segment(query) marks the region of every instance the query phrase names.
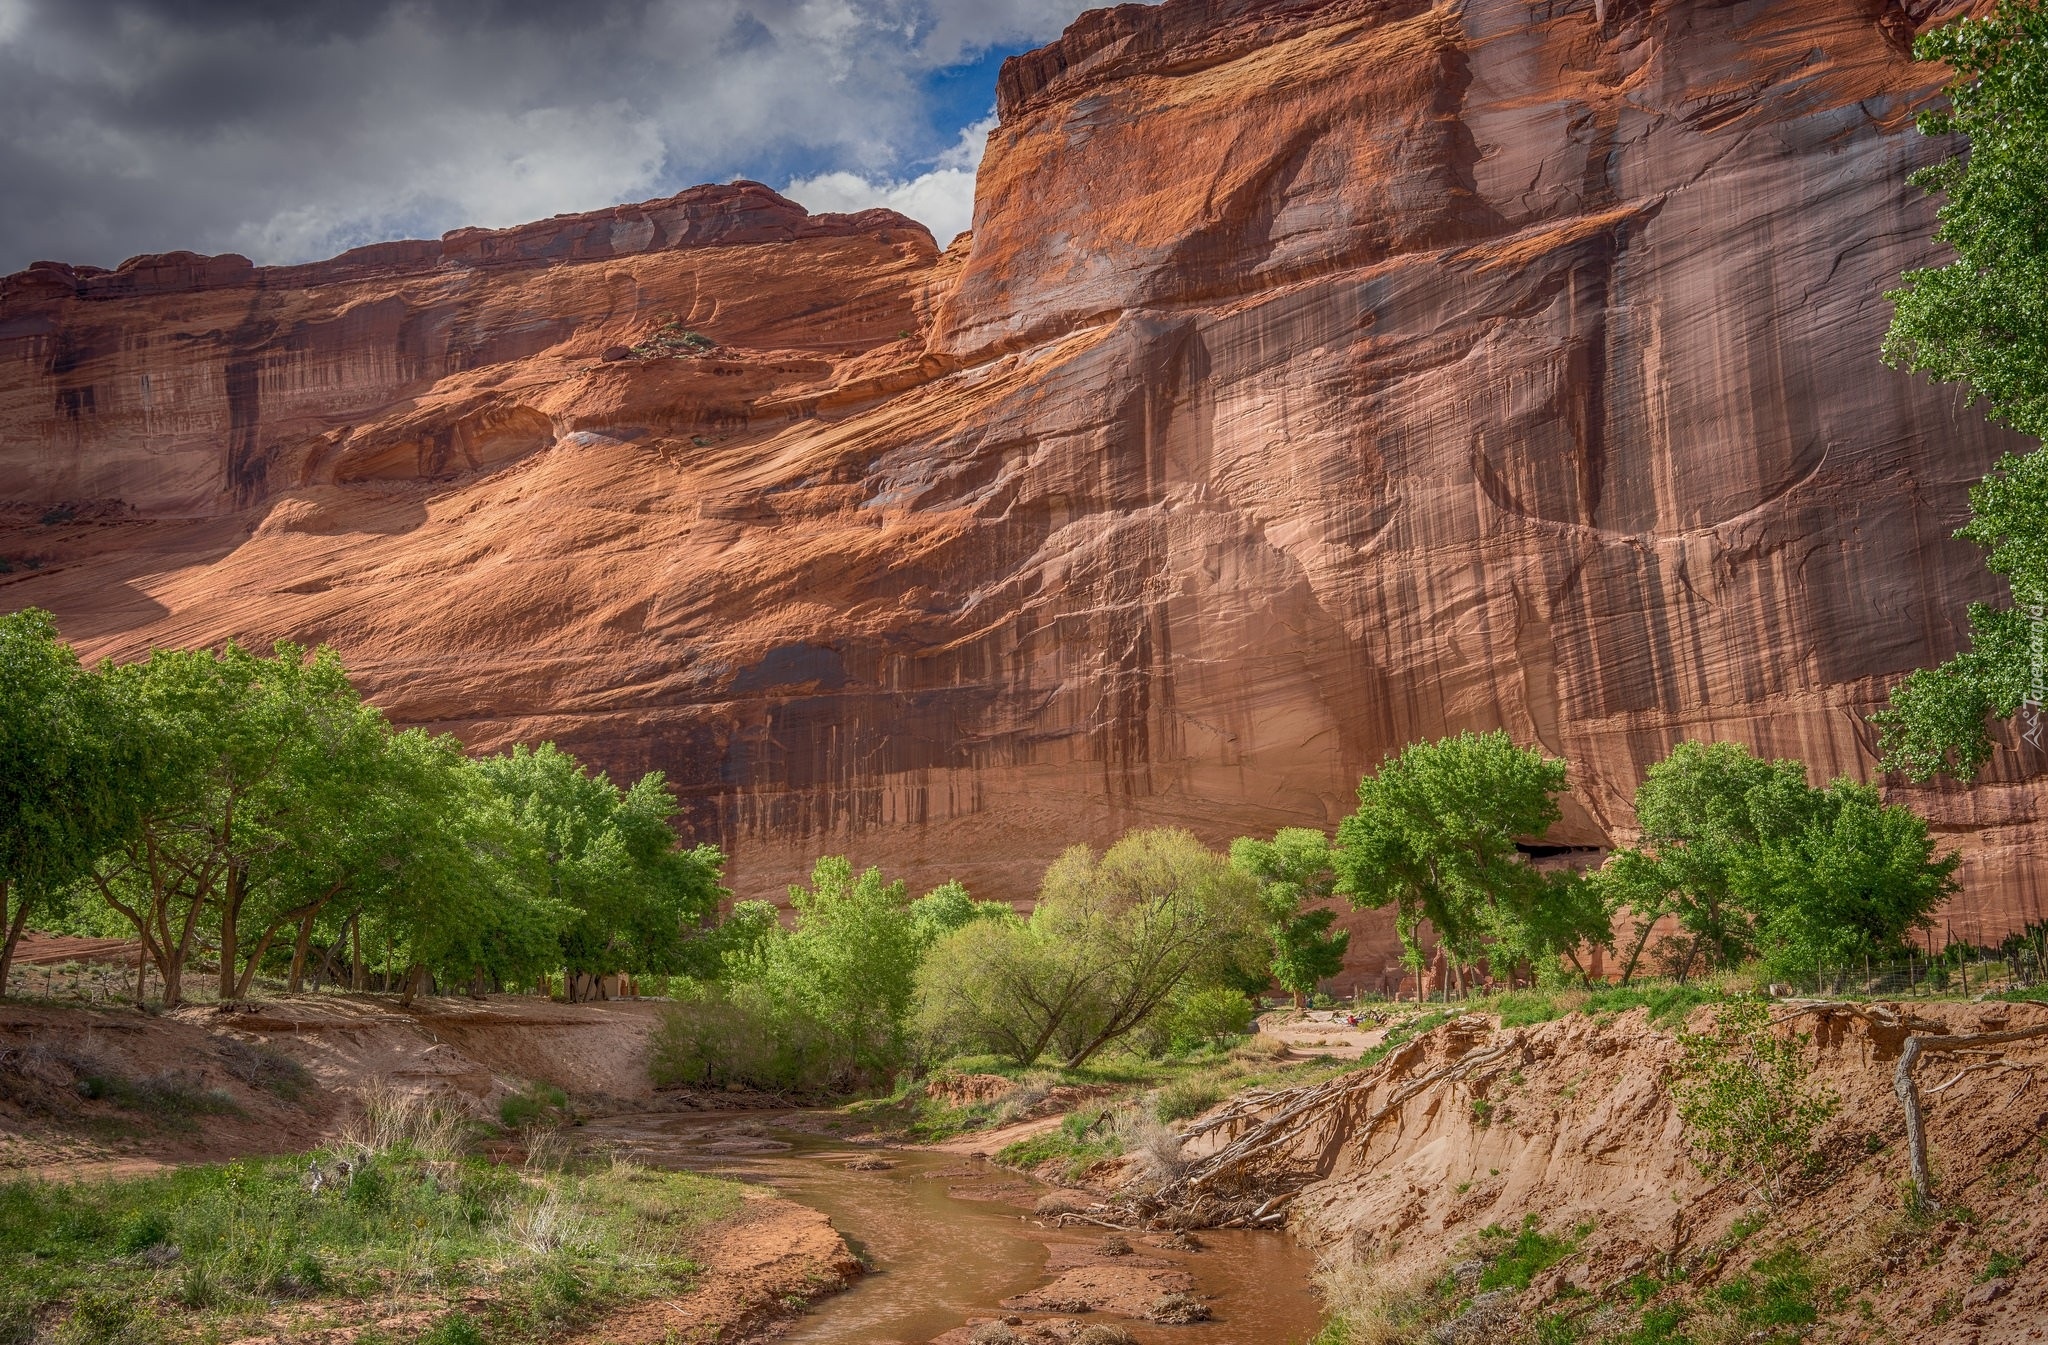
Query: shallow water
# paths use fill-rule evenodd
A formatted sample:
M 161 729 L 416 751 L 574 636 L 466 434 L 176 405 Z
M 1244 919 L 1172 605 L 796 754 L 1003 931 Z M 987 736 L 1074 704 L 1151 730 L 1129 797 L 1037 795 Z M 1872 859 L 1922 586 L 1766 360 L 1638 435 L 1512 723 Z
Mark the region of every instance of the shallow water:
M 1001 1314 L 1000 1300 L 1029 1292 L 1044 1283 L 1049 1247 L 1099 1243 L 1108 1230 L 1041 1227 L 1027 1212 L 1037 1184 L 980 1160 L 923 1151 L 856 1146 L 777 1125 L 774 1117 L 738 1123 L 763 1142 L 789 1146 L 760 1152 L 713 1152 L 706 1148 L 736 1128 L 733 1116 L 632 1117 L 619 1136 L 640 1161 L 713 1173 L 767 1185 L 825 1215 L 873 1270 L 845 1292 L 821 1299 L 782 1339 L 804 1345 L 920 1345 L 970 1319 Z M 1283 1234 L 1205 1229 L 1200 1253 L 1175 1253 L 1140 1247 L 1193 1274 L 1216 1319 L 1193 1326 L 1164 1326 L 1101 1313 L 1082 1318 L 1123 1324 L 1145 1345 L 1297 1345 L 1316 1334 L 1319 1308 L 1308 1286 L 1314 1258 Z M 887 1171 L 852 1171 L 843 1165 L 858 1157 L 881 1157 L 895 1165 Z

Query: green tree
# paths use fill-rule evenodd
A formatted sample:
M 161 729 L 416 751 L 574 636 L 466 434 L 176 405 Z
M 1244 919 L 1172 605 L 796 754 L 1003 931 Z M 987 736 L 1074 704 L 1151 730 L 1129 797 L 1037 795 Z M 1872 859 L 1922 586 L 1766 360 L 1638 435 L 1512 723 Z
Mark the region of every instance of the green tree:
M 545 742 L 534 750 L 521 745 L 478 763 L 484 775 L 510 804 L 515 819 L 534 833 L 545 857 L 549 895 L 575 913 L 562 934 L 561 959 L 569 974 L 569 997 L 576 1001 L 594 992 L 600 977 L 624 971 L 676 972 L 689 965 L 691 941 L 703 936 L 724 892 L 718 883 L 724 859 L 714 847 L 681 848 L 669 821 L 675 808 L 661 773 L 649 773 L 623 792 L 602 772 L 593 774 L 569 754 Z
M 1595 880 L 1613 909 L 1628 911 L 1637 930 L 1623 969 L 1623 983 L 1632 980 L 1656 919 L 1673 915 L 1683 932 L 1673 969 L 1683 981 L 1697 963 L 1725 967 L 1759 951 L 1774 968 L 1793 971 L 1895 954 L 1953 887 L 1957 855 L 1938 856 L 1924 820 L 1901 806 L 1883 804 L 1875 789 L 1843 778 L 1816 790 L 1797 761 L 1761 761 L 1740 744 L 1686 742 L 1649 770 L 1636 795 L 1639 845 L 1616 850 Z
M 354 762 L 358 743 L 373 740 L 382 720 L 358 696 L 333 652 L 281 644 L 266 658 L 229 644 L 219 651 L 155 650 L 145 662 L 109 669 L 105 675 L 137 762 L 130 783 L 137 801 L 137 826 L 89 871 L 93 888 L 135 929 L 162 979 L 167 1006 L 181 1002 L 186 962 L 210 921 L 222 937 L 223 976 L 230 979 L 237 956 L 237 924 L 247 899 L 251 868 L 322 816 L 322 796 L 345 786 L 337 758 Z
M 1184 830 L 1164 828 L 1130 832 L 1098 857 L 1086 846 L 1072 847 L 1047 870 L 1029 924 L 1040 946 L 1061 970 L 1057 979 L 1077 986 L 1075 1001 L 1052 1035 L 1069 1068 L 1078 1068 L 1106 1047 L 1141 1028 L 1184 988 L 1222 981 L 1256 954 L 1262 931 L 1256 884 Z
M 913 923 L 919 937 L 927 947 L 958 929 L 977 920 L 1008 920 L 1014 916 L 1014 910 L 1008 903 L 975 901 L 966 887 L 957 880 L 950 880 L 912 903 L 910 909 Z
M 1056 1032 L 1088 991 L 1087 964 L 1081 959 L 1056 959 L 1040 940 L 1038 932 L 1014 916 L 1009 920 L 975 921 L 939 940 L 918 968 L 913 1028 L 933 1057 L 989 1051 L 1025 1067 L 1035 1062 L 1049 1047 Z
M 124 731 L 103 676 L 82 669 L 47 612 L 30 609 L 0 617 L 0 998 L 5 996 L 12 961 L 31 910 L 52 902 L 134 827 L 137 801 L 129 787 L 135 738 Z
M 1904 951 L 1910 930 L 1932 927 L 1932 912 L 1957 886 L 1952 874 L 1960 862 L 1959 852 L 1938 855 L 1925 820 L 1905 807 L 1885 805 L 1873 787 L 1840 778 L 1821 791 L 1807 788 L 1780 803 L 1765 791 L 1752 799 L 1759 813 L 1778 802 L 1780 810 L 1763 841 L 1736 855 L 1732 867 L 1736 889 L 1755 915 L 1758 940 L 1769 966 L 1780 971 L 1846 966 L 1863 957 L 1887 959 Z
M 343 927 L 368 928 L 372 950 L 381 946 L 383 968 L 407 1005 L 430 977 L 449 984 L 524 981 L 560 964 L 567 931 L 585 915 L 554 889 L 542 834 L 517 815 L 512 802 L 452 738 L 409 733 L 393 739 L 382 788 L 356 818 L 354 860 L 337 908 Z
M 1682 742 L 1662 761 L 1650 767 L 1634 798 L 1639 841 L 1612 854 L 1597 880 L 1615 909 L 1629 912 L 1636 936 L 1622 967 L 1622 984 L 1632 980 L 1657 920 L 1673 915 L 1684 934 L 1675 974 L 1685 980 L 1697 960 L 1710 967 L 1734 965 L 1753 950 L 1755 933 L 1751 911 L 1733 890 L 1733 860 L 1763 839 L 1750 797 L 1759 790 L 1781 798 L 1807 788 L 1804 768 L 1795 761 L 1761 761 L 1742 744 Z
M 1230 864 L 1259 883 L 1260 900 L 1272 949 L 1271 967 L 1274 978 L 1291 994 L 1298 1009 L 1320 981 L 1341 971 L 1349 941 L 1348 932 L 1329 932 L 1337 913 L 1326 907 L 1310 907 L 1309 903 L 1327 900 L 1335 890 L 1336 878 L 1328 836 L 1312 828 L 1281 828 L 1270 842 L 1247 837 L 1231 843 Z
M 1548 878 L 1527 863 L 1516 842 L 1540 840 L 1561 814 L 1554 797 L 1565 788 L 1566 763 L 1515 745 L 1505 732 L 1497 731 L 1410 745 L 1358 785 L 1359 809 L 1339 825 L 1334 863 L 1339 891 L 1361 908 L 1393 907 L 1407 962 L 1419 973 L 1423 965 L 1419 928 L 1426 919 L 1450 955 L 1453 974 L 1462 990 L 1463 970 L 1494 951 L 1505 960 L 1533 955 L 1576 958 L 1579 942 L 1609 938 L 1598 901 L 1585 901 L 1578 885 Z
M 792 1082 L 844 1090 L 888 1081 L 906 1058 L 914 977 L 927 943 L 912 913 L 905 883 L 887 882 L 875 867 L 858 874 L 844 857 L 824 857 L 814 865 L 811 886 L 790 888 L 794 922 L 787 931 L 778 925 L 762 930 L 751 949 L 736 952 L 727 961 L 727 979 L 750 991 L 752 1008 L 775 1030 L 781 1051 L 773 1072 Z
M 1947 62 L 1956 74 L 1946 105 L 1921 114 L 1920 130 L 1935 137 L 1965 136 L 1969 148 L 1913 175 L 1914 184 L 1943 197 L 1936 236 L 1957 254 L 1948 265 L 1908 272 L 1900 289 L 1888 295 L 1896 311 L 1883 348 L 1886 362 L 1964 385 L 1988 402 L 1991 417 L 2037 438 L 2048 432 L 2048 150 L 2048 12 L 2038 0 L 2002 0 L 1988 17 L 1959 19 L 1918 39 L 1917 57 Z M 2048 603 L 2048 461 L 2039 451 L 2005 456 L 1971 493 L 1972 519 L 1957 535 L 1987 547 L 1989 568 L 2007 578 L 2018 605 L 1976 604 L 1970 607 L 1971 645 L 1947 663 L 1913 673 L 1894 690 L 1889 708 L 1877 716 L 1885 765 L 1921 780 L 1942 772 L 1964 779 L 1974 776 L 1994 750 L 1988 723 L 2012 717 L 2038 690 L 2044 659 L 2040 621 L 2031 610 Z M 2036 718 L 2026 732 L 2038 745 L 2043 727 Z
M 1099 856 L 1086 846 L 1073 847 L 1048 869 L 1029 921 L 997 916 L 971 922 L 938 941 L 917 974 L 916 1025 L 927 1046 L 937 1052 L 996 1051 L 1023 1065 L 1056 1048 L 1069 1067 L 1078 1067 L 1112 1044 L 1128 1039 L 1205 987 L 1228 985 L 1259 950 L 1261 924 L 1256 884 L 1183 830 L 1131 832 Z

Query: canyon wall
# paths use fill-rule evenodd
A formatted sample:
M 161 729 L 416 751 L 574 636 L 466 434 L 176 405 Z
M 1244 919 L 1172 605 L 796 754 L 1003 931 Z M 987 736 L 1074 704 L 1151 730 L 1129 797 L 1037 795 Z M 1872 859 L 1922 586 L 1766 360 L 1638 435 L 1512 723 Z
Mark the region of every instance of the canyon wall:
M 2015 441 L 1957 396 L 1876 362 L 1899 271 L 1934 259 L 1931 205 L 1904 178 L 1941 151 L 1912 128 L 1941 75 L 1908 59 L 1910 35 L 1958 5 L 1827 0 L 1172 0 L 1087 14 L 1057 43 L 1006 63 L 971 236 L 942 252 L 918 225 L 887 213 L 814 217 L 754 184 L 283 269 L 174 254 L 102 272 L 43 264 L 0 290 L 0 497 L 11 502 L 0 604 L 49 606 L 87 653 L 131 657 L 155 642 L 331 640 L 395 719 L 454 730 L 483 748 L 548 735 L 622 773 L 666 769 L 697 832 L 728 846 L 741 893 L 774 893 L 822 850 L 1019 899 L 1062 845 L 1169 822 L 1216 840 L 1286 824 L 1333 825 L 1361 773 L 1408 740 L 1499 726 L 1572 762 L 1563 844 L 1626 840 L 1640 771 L 1683 737 L 1735 738 L 1828 775 L 1874 773 L 1869 711 L 1899 675 L 1956 649 L 1967 602 L 1997 593 L 1975 549 L 1952 539 L 1971 483 Z M 2039 757 L 2010 752 L 1975 790 L 1900 790 L 1968 851 L 1954 932 L 1990 935 L 2040 913 Z M 1376 972 L 1389 942 L 1384 922 L 1362 924 L 1356 965 Z

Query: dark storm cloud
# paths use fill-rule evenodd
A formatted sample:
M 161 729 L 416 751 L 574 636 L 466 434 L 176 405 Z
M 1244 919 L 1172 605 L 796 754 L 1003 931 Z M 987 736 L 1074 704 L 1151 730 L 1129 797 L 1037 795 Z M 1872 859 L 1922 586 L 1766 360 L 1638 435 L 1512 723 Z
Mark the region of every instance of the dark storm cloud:
M 961 225 L 980 138 L 934 120 L 926 81 L 995 47 L 1045 40 L 1085 7 L 1085 0 L 483 0 L 460 4 L 422 0 L 0 0 L 0 272 L 42 257 L 110 265 L 131 254 L 175 248 L 242 252 L 264 262 L 307 259 L 380 238 L 438 233 L 467 223 L 500 226 L 743 175 L 812 189 L 814 209 L 889 201 L 925 214 L 941 233 Z

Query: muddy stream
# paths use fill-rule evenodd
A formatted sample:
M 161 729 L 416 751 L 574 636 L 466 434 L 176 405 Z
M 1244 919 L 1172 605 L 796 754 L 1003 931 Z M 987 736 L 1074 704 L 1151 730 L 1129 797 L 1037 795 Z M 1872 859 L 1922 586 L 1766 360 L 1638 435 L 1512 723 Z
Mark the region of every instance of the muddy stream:
M 760 1184 L 823 1213 L 871 1270 L 846 1291 L 821 1299 L 779 1339 L 804 1345 L 922 1345 L 973 1320 L 1015 1315 L 1027 1322 L 1058 1317 L 1121 1324 L 1145 1345 L 1302 1345 L 1319 1327 L 1318 1303 L 1308 1287 L 1314 1257 L 1281 1233 L 1201 1230 L 1198 1251 L 1161 1247 L 1162 1234 L 1129 1233 L 1130 1255 L 1104 1256 L 1101 1249 L 1110 1229 L 1054 1226 L 1033 1216 L 1032 1207 L 1048 1188 L 978 1157 L 856 1144 L 815 1133 L 817 1118 L 797 1115 L 736 1117 L 681 1114 L 619 1117 L 593 1123 L 586 1137 L 617 1146 L 645 1164 L 695 1170 Z M 1186 1326 L 1159 1325 L 1124 1313 L 1170 1289 L 1187 1289 L 1208 1303 L 1213 1320 Z M 1093 1298 L 1098 1306 L 1084 1314 L 1048 1309 L 1040 1293 L 1059 1299 Z M 857 1160 L 885 1161 L 887 1168 L 850 1169 Z

